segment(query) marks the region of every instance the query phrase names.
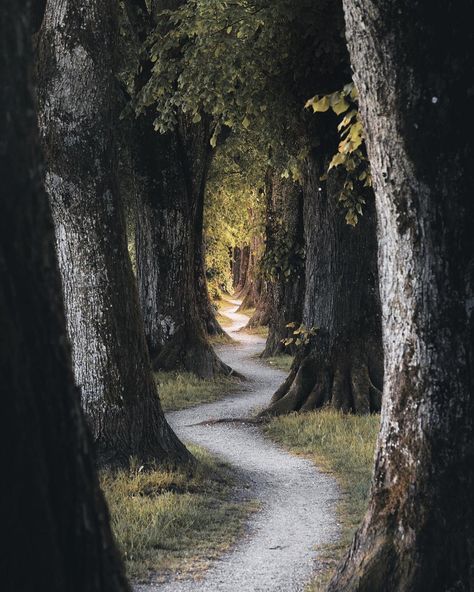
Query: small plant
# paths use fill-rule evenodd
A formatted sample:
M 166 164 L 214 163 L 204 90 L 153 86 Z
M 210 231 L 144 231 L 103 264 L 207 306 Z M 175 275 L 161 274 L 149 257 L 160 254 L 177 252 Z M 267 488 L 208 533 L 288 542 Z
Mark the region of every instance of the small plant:
M 345 170 L 346 177 L 338 201 L 346 210 L 346 222 L 354 227 L 358 223 L 359 217 L 363 215 L 363 207 L 367 191 L 372 185 L 372 180 L 369 163 L 366 152 L 363 126 L 358 109 L 358 94 L 354 83 L 348 83 L 343 89 L 327 95 L 317 95 L 305 103 L 306 108 L 312 107 L 314 112 L 325 112 L 332 109 L 336 115 L 344 115 L 338 126 L 341 139 L 338 148 L 338 152 L 334 155 L 328 167 L 328 173 L 332 168 L 340 167 Z M 327 174 L 322 176 L 321 180 L 327 180 Z
M 316 335 L 319 329 L 316 327 L 307 328 L 302 324 L 296 329 L 296 323 L 292 322 L 285 326 L 290 329 L 295 329 L 290 337 L 281 340 L 285 346 L 294 345 L 297 347 L 309 345 L 311 341 L 312 337 Z

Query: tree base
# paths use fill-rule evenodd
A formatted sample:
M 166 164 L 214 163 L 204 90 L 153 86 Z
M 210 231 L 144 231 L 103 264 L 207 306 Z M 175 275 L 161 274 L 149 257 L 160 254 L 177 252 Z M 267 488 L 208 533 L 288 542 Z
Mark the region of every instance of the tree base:
M 171 339 L 159 352 L 152 356 L 152 362 L 154 370 L 174 371 L 179 370 L 193 373 L 202 378 L 207 379 L 211 379 L 217 376 L 237 376 L 236 372 L 219 358 L 212 347 L 204 337 L 189 337 L 181 333 L 177 333 Z
M 382 385 L 383 379 L 382 354 L 379 340 L 369 337 L 365 339 L 341 339 L 337 340 L 330 354 L 326 355 L 316 347 L 296 357 L 288 377 L 273 396 L 269 406 L 261 415 L 280 415 L 296 411 L 310 411 L 328 405 L 341 411 L 362 414 L 379 411 L 381 407 Z
M 163 414 L 159 398 L 150 396 L 149 398 L 137 400 L 132 404 L 128 404 L 121 407 L 117 405 L 109 405 L 91 410 L 86 410 L 86 415 L 92 431 L 95 444 L 97 460 L 100 466 L 115 467 L 128 467 L 131 459 L 146 467 L 151 467 L 157 464 L 172 467 L 194 464 L 194 459 L 169 426 Z

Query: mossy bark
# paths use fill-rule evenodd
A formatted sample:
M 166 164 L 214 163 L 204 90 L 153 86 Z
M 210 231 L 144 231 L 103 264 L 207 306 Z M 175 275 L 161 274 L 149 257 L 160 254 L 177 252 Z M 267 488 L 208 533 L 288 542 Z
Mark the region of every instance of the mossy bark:
M 469 137 L 458 133 L 465 125 L 465 115 L 474 105 L 473 95 L 466 91 L 465 72 L 473 65 L 474 53 L 472 29 L 467 18 L 469 3 L 450 2 L 430 4 L 391 0 L 382 2 L 345 1 L 348 40 L 365 128 L 377 202 L 380 287 L 382 300 L 385 365 L 384 403 L 368 510 L 347 557 L 328 587 L 332 592 L 385 590 L 389 592 L 472 591 L 474 579 L 474 511 L 471 498 L 474 485 L 474 318 L 474 236 L 471 228 L 474 215 L 473 145 Z
M 119 103 L 114 72 L 114 51 L 118 33 L 116 7 L 110 0 L 88 0 L 81 11 L 70 0 L 52 0 L 47 5 L 39 40 L 39 117 L 46 162 L 46 186 L 52 206 L 60 268 L 62 277 L 69 336 L 71 340 L 75 375 L 82 392 L 83 406 L 93 434 L 100 460 L 106 463 L 127 463 L 131 455 L 142 461 L 188 461 L 189 455 L 167 424 L 161 409 L 147 351 L 136 286 L 128 253 L 123 203 L 118 188 L 118 166 L 114 128 L 119 116 Z
M 33 68 L 30 41 L 31 37 L 30 18 L 33 3 L 5 0 L 0 11 L 0 135 L 8 150 L 0 150 L 0 173 L 3 180 L 0 208 L 0 394 L 2 401 L 2 431 L 1 462 L 6 484 L 2 493 L 2 526 L 9 539 L 2 552 L 2 589 L 22 592 L 45 590 L 53 592 L 126 592 L 130 590 L 112 534 L 107 510 L 95 470 L 91 439 L 80 407 L 80 394 L 74 383 L 70 349 L 67 337 L 52 218 L 43 183 L 36 116 L 30 77 Z M 35 27 L 42 18 L 35 10 Z

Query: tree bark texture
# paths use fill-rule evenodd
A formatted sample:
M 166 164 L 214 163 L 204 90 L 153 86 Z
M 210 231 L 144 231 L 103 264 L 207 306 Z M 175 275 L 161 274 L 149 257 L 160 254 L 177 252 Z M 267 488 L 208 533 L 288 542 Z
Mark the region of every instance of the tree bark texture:
M 117 158 L 114 132 L 119 106 L 113 69 L 114 44 L 117 37 L 115 5 L 109 0 L 87 0 L 80 9 L 70 0 L 51 0 L 47 6 L 41 33 L 39 62 L 40 90 L 40 125 L 46 160 L 46 187 L 51 200 L 69 333 L 72 344 L 75 377 L 82 391 L 83 406 L 92 430 L 100 460 L 109 463 L 126 463 L 131 455 L 142 461 L 185 461 L 189 455 L 169 427 L 163 415 L 151 369 L 138 302 L 138 296 L 127 248 L 125 216 L 117 181 Z
M 269 333 L 263 357 L 273 356 L 285 352 L 294 354 L 294 346 L 285 346 L 283 340 L 289 337 L 293 330 L 286 326 L 292 322 L 298 327 L 302 321 L 302 316 L 304 293 L 304 261 L 303 194 L 300 186 L 288 179 L 284 179 L 278 173 L 274 172 L 268 176 L 267 185 L 268 200 L 267 209 L 266 247 L 268 263 L 273 268 L 269 271 L 273 280 L 269 288 Z
M 474 486 L 474 389 L 473 370 L 474 236 L 471 228 L 474 217 L 473 147 L 469 134 L 460 133 L 473 106 L 472 82 L 465 74 L 473 68 L 474 40 L 470 23 L 473 2 L 425 2 L 352 0 L 345 2 L 347 33 L 360 100 L 376 194 L 379 236 L 379 262 L 385 360 L 384 402 L 368 511 L 347 557 L 328 589 L 335 592 L 378 590 L 413 592 L 424 591 L 470 591 L 474 589 L 474 510 L 471 499 Z
M 198 205 L 193 184 L 193 169 L 190 169 L 185 142 L 190 142 L 178 128 L 175 133 L 161 135 L 155 132 L 149 114 L 145 114 L 137 121 L 134 141 L 135 163 L 138 179 L 136 243 L 137 275 L 141 307 L 144 317 L 146 337 L 155 369 L 174 370 L 179 369 L 192 372 L 207 379 L 217 374 L 230 374 L 232 370 L 218 358 L 207 340 L 205 325 L 201 316 L 196 293 L 196 248 L 202 238 L 198 228 L 203 223 L 197 212 Z M 199 128 L 194 131 L 199 136 Z
M 326 128 L 327 138 L 313 156 L 308 159 L 303 181 L 304 203 L 304 229 L 306 250 L 304 303 L 302 320 L 306 330 L 315 329 L 317 334 L 308 337 L 308 343 L 300 349 L 288 378 L 274 395 L 267 413 L 279 414 L 297 410 L 307 411 L 328 404 L 338 409 L 360 413 L 380 410 L 383 369 L 380 321 L 380 303 L 377 283 L 375 209 L 373 201 L 367 201 L 364 214 L 355 228 L 345 223 L 344 212 L 337 202 L 341 185 L 340 174 L 331 170 L 327 181 L 321 180 L 336 146 L 330 141 L 334 127 Z M 335 124 L 330 120 L 327 125 Z
M 2 469 L 8 482 L 2 493 L 2 526 L 9 539 L 2 552 L 2 589 L 23 592 L 46 590 L 53 592 L 129 592 L 129 588 L 110 528 L 108 513 L 95 471 L 91 440 L 80 407 L 80 396 L 73 377 L 55 246 L 54 231 L 49 204 L 43 185 L 36 117 L 30 82 L 32 69 L 30 3 L 5 0 L 0 13 L 0 171 L 3 181 L 0 216 L 0 394 L 2 401 L 1 457 Z

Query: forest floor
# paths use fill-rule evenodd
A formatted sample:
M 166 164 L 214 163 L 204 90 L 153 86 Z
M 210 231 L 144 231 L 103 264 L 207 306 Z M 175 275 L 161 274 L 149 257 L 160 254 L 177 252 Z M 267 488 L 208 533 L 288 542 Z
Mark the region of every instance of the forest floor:
M 260 509 L 249 517 L 244 535 L 230 551 L 222 555 L 200 579 L 175 579 L 169 582 L 135 586 L 136 592 L 234 592 L 239 589 L 248 592 L 301 592 L 314 574 L 317 567 L 317 547 L 337 541 L 340 530 L 336 516 L 336 506 L 340 493 L 334 478 L 318 470 L 311 460 L 290 454 L 268 439 L 257 426 L 238 420 L 254 416 L 255 412 L 267 405 L 272 394 L 285 378 L 283 371 L 256 358 L 265 345 L 262 336 L 239 331 L 248 321 L 247 315 L 237 313 L 238 302 L 233 300 L 232 305 L 223 312 L 233 323 L 225 328 L 236 343 L 216 347 L 218 353 L 224 361 L 247 378 L 240 391 L 233 392 L 222 400 L 167 414 L 168 421 L 183 440 L 202 447 L 227 462 L 238 475 L 236 496 L 246 500 L 254 500 Z M 235 418 L 232 422 L 213 422 L 224 418 Z

